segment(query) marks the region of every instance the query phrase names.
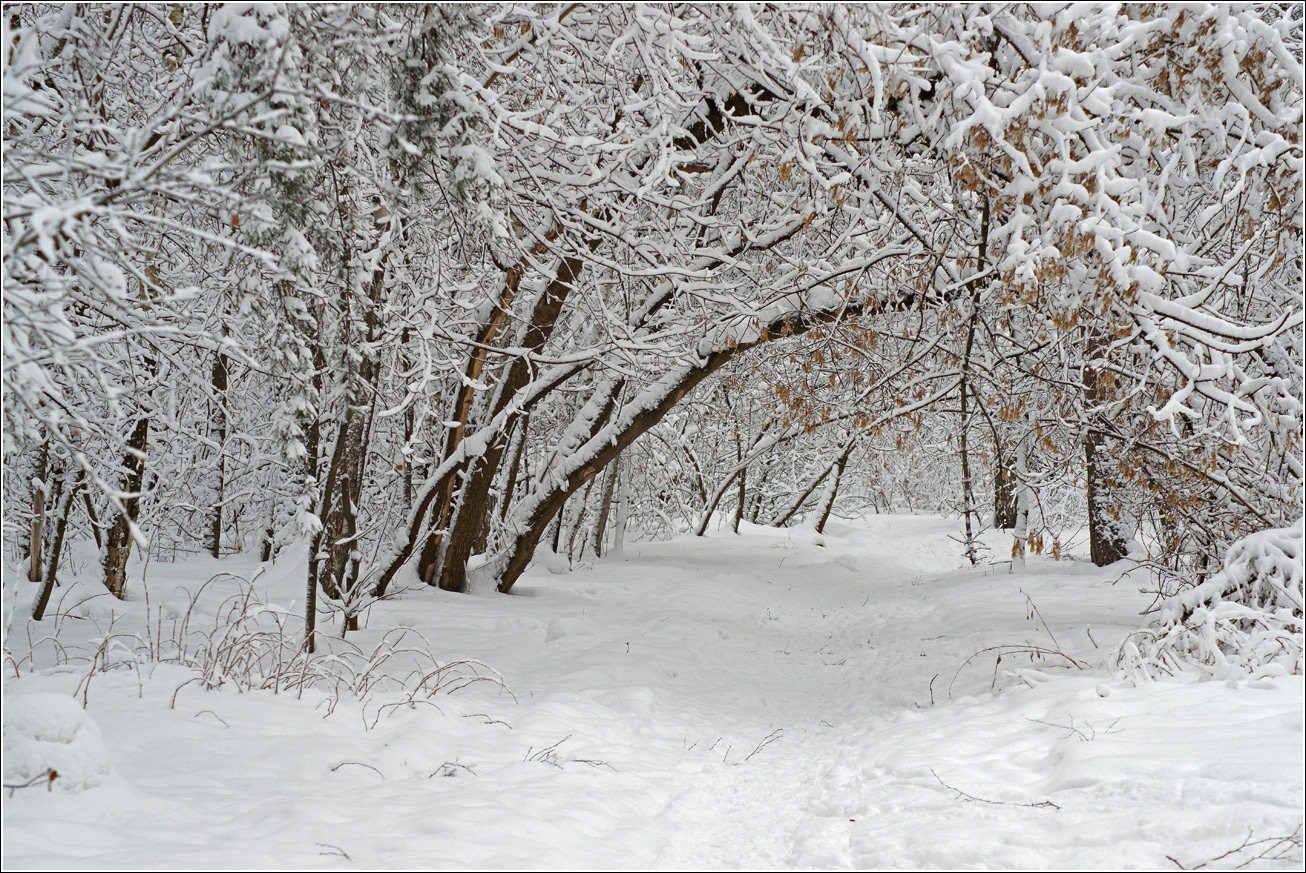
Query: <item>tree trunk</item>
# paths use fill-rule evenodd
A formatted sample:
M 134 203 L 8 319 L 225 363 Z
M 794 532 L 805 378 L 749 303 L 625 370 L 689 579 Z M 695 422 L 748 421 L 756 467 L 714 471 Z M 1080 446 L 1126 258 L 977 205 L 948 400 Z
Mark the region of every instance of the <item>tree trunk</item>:
M 456 496 L 452 491 L 445 495 L 441 514 L 443 520 L 432 533 L 419 563 L 419 574 L 431 584 L 434 579 L 442 590 L 463 591 L 466 587 L 466 566 L 483 525 L 488 522 L 489 494 L 510 440 L 510 426 L 493 440 L 481 457 L 469 459 L 466 473 Z M 534 352 L 540 351 L 552 335 L 563 306 L 583 270 L 584 262 L 579 256 L 562 258 L 553 280 L 547 285 L 534 306 L 530 322 L 523 339 L 523 346 Z M 500 413 L 530 379 L 530 365 L 525 356 L 517 356 L 497 389 L 491 417 Z M 447 528 L 443 535 L 444 542 L 436 540 L 440 528 Z
M 141 415 L 127 443 L 128 452 L 124 460 L 123 496 L 121 500 L 121 510 L 118 517 L 108 530 L 105 538 L 104 565 L 104 584 L 111 594 L 118 599 L 123 599 L 125 595 L 127 565 L 133 540 L 132 529 L 138 519 L 141 491 L 143 484 L 150 418 Z
M 972 517 L 977 516 L 969 451 L 970 412 L 968 404 L 970 391 L 969 371 L 981 300 L 981 290 L 977 279 L 970 282 L 971 306 L 964 349 L 961 361 L 959 385 L 960 426 L 959 443 L 962 476 L 965 555 L 973 567 L 979 560 L 978 532 L 972 528 Z M 977 272 L 983 273 L 986 265 L 990 214 L 989 202 L 986 195 L 982 205 L 980 239 L 977 261 Z
M 695 530 L 695 536 L 701 537 L 705 535 L 709 523 L 726 491 L 743 472 L 743 468 L 737 468 L 718 488 L 705 508 L 701 519 Z
M 1015 508 L 1010 529 L 1013 535 L 1011 573 L 1024 570 L 1026 541 L 1029 530 L 1029 517 L 1035 502 L 1034 490 L 1020 477 L 1027 476 L 1027 448 L 1023 442 L 1017 445 L 1015 459 L 1011 466 L 1006 468 L 1012 476 Z
M 972 527 L 972 516 L 975 510 L 968 446 L 969 419 L 967 399 L 968 393 L 964 368 L 960 388 L 960 402 L 961 424 L 959 441 L 962 473 L 965 555 L 973 567 L 978 562 L 978 546 L 975 532 Z M 966 347 L 968 360 L 970 349 L 970 342 L 973 338 L 974 324 L 973 319 Z
M 732 522 L 732 532 L 737 535 L 744 510 L 747 491 L 746 487 L 747 467 L 742 467 L 738 473 L 737 484 L 737 500 Z M 744 451 L 740 435 L 736 425 L 735 435 L 737 462 L 743 464 Z
M 212 488 L 214 496 L 214 502 L 210 509 L 211 515 L 209 538 L 209 552 L 216 559 L 221 557 L 221 541 L 223 525 L 223 506 L 225 487 L 225 474 L 227 427 L 226 394 L 228 383 L 228 370 L 226 356 L 219 351 L 216 357 L 212 373 L 211 383 L 215 401 L 212 417 L 215 439 L 219 447 L 219 452 Z
M 609 516 L 614 492 L 620 469 L 620 460 L 618 456 L 611 464 L 601 497 L 599 510 L 593 534 L 592 547 L 596 558 L 603 557 L 605 532 Z
M 103 547 L 101 527 L 89 490 L 84 488 L 82 495 L 84 507 L 88 520 L 93 539 L 96 545 L 97 550 Z
M 1018 498 L 1019 484 L 1014 472 L 1005 458 L 999 453 L 994 468 L 994 505 L 993 528 L 1003 530 L 1011 529 L 1017 525 Z
M 855 445 L 855 439 L 850 439 L 844 450 L 836 460 L 831 481 L 826 493 L 821 513 L 815 528 L 817 533 L 822 533 L 830 515 L 837 496 L 839 485 L 853 446 Z
M 79 470 L 73 482 L 56 505 L 57 521 L 53 540 L 48 550 L 43 585 L 33 606 L 32 618 L 37 621 L 42 620 L 54 587 L 57 583 L 57 572 L 62 549 L 73 505 L 79 492 L 84 484 L 83 473 Z
M 1106 436 L 1090 431 L 1085 437 L 1085 452 L 1087 475 L 1087 495 L 1091 561 L 1097 566 L 1107 566 L 1127 556 L 1128 542 L 1120 522 L 1120 508 L 1118 499 L 1113 496 L 1114 488 L 1110 485 L 1109 469 L 1114 467 Z
M 617 509 L 614 524 L 613 539 L 611 551 L 621 553 L 624 549 L 624 541 L 630 515 L 630 490 L 631 464 L 622 465 L 618 474 L 620 481 L 617 490 Z
M 31 525 L 30 556 L 28 577 L 30 582 L 39 582 L 42 577 L 42 565 L 45 511 L 45 483 L 39 479 L 33 481 L 33 513 Z
M 538 478 L 549 483 L 542 492 L 533 496 L 522 509 L 525 532 L 517 536 L 494 562 L 499 575 L 499 591 L 507 593 L 529 564 L 544 532 L 567 498 L 658 422 L 703 381 L 742 353 L 775 337 L 802 335 L 815 326 L 838 318 L 865 314 L 873 307 L 876 312 L 910 306 L 915 298 L 906 293 L 885 304 L 850 303 L 841 308 L 800 314 L 786 314 L 763 326 L 755 339 L 716 350 L 683 367 L 673 384 L 660 383 L 652 396 L 637 396 L 630 404 L 631 412 L 619 414 L 613 424 L 604 428 L 585 444 L 582 459 L 566 464 L 566 472 L 551 478 L 542 472 Z
M 1128 540 L 1120 523 L 1121 506 L 1117 489 L 1112 486 L 1111 474 L 1119 469 L 1113 460 L 1107 437 L 1090 425 L 1085 431 L 1084 442 L 1086 469 L 1086 489 L 1091 559 L 1096 566 L 1106 566 L 1126 557 Z M 1086 401 L 1090 408 L 1090 415 L 1096 414 L 1095 409 L 1111 399 L 1111 379 L 1100 369 L 1104 362 L 1097 359 L 1105 349 L 1106 343 L 1101 333 L 1090 326 L 1085 345 L 1086 357 L 1083 372 Z
M 783 515 L 778 516 L 770 524 L 775 527 L 783 527 L 800 511 L 808 499 L 837 466 L 841 472 L 851 454 L 858 438 L 854 434 L 846 442 L 841 450 L 806 487 Z

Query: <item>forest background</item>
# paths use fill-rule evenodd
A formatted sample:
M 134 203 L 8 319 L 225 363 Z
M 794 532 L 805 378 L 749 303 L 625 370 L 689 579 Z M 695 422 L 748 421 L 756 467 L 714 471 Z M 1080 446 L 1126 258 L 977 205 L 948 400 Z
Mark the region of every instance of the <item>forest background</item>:
M 1014 531 L 1012 556 L 1084 548 L 1098 566 L 1131 556 L 1157 568 L 1160 596 L 1192 590 L 1186 609 L 1238 592 L 1300 636 L 1301 573 L 1216 575 L 1232 543 L 1257 531 L 1289 528 L 1288 547 L 1301 540 L 1303 351 L 1303 84 L 1301 7 L 1033 6 L 352 5 L 23 5 L 4 8 L 4 549 L 29 574 L 41 618 L 72 543 L 94 544 L 107 591 L 128 596 L 132 553 L 157 561 L 255 550 L 268 561 L 290 542 L 308 540 L 306 641 L 325 612 L 341 634 L 398 585 L 511 589 L 540 549 L 564 564 L 643 538 L 705 529 L 713 515 L 780 526 L 896 507 L 956 512 L 959 549 L 973 562 L 989 560 L 979 535 L 989 526 Z

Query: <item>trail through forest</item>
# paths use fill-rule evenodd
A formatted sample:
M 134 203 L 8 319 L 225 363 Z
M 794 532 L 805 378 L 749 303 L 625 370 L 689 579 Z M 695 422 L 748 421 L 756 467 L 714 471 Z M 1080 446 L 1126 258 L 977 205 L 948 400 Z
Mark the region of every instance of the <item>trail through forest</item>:
M 953 521 L 932 517 L 880 516 L 827 530 L 749 528 L 663 543 L 631 543 L 623 553 L 558 574 L 536 566 L 511 598 L 412 590 L 372 608 L 371 627 L 411 626 L 425 637 L 441 662 L 475 658 L 500 676 L 412 705 L 397 691 L 376 690 L 362 704 L 344 694 L 237 691 L 238 675 L 218 690 L 204 691 L 190 668 L 128 657 L 125 635 L 118 667 L 93 673 L 74 660 L 50 667 L 51 645 L 6 671 L 6 784 L 13 760 L 66 753 L 54 791 L 26 788 L 5 800 L 5 867 L 218 866 L 561 868 L 1153 867 L 1204 863 L 1227 851 L 1229 866 L 1263 854 L 1262 865 L 1292 867 L 1301 863 L 1303 684 L 1300 676 L 1234 683 L 1173 679 L 1137 687 L 1116 677 L 1109 663 L 1120 640 L 1143 623 L 1141 581 L 1080 562 L 1033 559 L 1024 574 L 997 563 L 962 568 Z M 97 597 L 73 607 L 90 585 L 64 593 L 65 646 L 86 626 L 133 628 L 146 603 Z M 217 565 L 198 559 L 149 569 L 150 608 L 166 618 L 188 603 L 178 586 L 194 590 Z M 255 583 L 273 604 L 295 597 L 303 563 L 283 558 Z M 218 614 L 220 579 L 201 596 L 196 612 Z M 8 634 L 11 653 L 28 644 L 20 608 Z M 350 640 L 366 651 L 383 633 L 364 629 Z M 398 653 L 375 668 L 405 678 Z

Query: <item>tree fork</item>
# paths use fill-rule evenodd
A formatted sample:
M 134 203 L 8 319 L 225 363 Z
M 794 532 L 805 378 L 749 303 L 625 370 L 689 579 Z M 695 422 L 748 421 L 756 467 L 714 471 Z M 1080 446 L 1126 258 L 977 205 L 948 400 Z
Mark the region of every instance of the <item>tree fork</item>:
M 401 569 L 412 557 L 419 544 L 427 542 L 423 534 L 433 513 L 436 502 L 464 467 L 466 458 L 448 458 L 424 485 L 416 505 L 410 514 L 406 534 L 397 546 L 395 554 L 388 560 L 372 592 L 374 597 L 382 597 Z M 550 378 L 537 384 L 513 415 L 520 413 L 527 416 L 537 402 L 584 369 L 579 364 L 558 368 Z M 504 429 L 511 426 L 510 416 L 504 411 L 497 416 L 501 421 L 493 421 L 479 433 L 488 440 Z
M 511 425 L 487 446 L 483 456 L 466 460 L 463 482 L 456 501 L 457 505 L 450 513 L 448 498 L 443 509 L 445 531 L 441 542 L 433 543 L 436 533 L 430 535 L 419 566 L 419 574 L 430 584 L 435 581 L 442 590 L 463 591 L 466 583 L 466 564 L 488 513 L 490 491 L 508 447 Z M 524 347 L 539 352 L 551 337 L 562 309 L 585 265 L 581 257 L 567 257 L 562 259 L 555 277 L 536 303 L 524 339 Z M 530 364 L 525 355 L 513 361 L 503 382 L 497 389 L 492 416 L 501 413 L 516 394 L 525 387 L 530 375 Z

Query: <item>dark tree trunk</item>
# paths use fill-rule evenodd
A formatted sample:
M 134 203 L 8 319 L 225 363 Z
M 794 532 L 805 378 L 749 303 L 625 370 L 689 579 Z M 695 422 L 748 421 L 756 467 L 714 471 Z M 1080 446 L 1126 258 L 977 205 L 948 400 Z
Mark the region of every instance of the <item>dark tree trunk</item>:
M 980 546 L 977 539 L 978 533 L 972 526 L 972 518 L 979 516 L 975 500 L 969 448 L 969 437 L 971 416 L 968 404 L 971 391 L 969 372 L 981 298 L 981 288 L 977 280 L 970 282 L 971 308 L 960 369 L 959 390 L 960 423 L 959 444 L 963 494 L 964 532 L 965 555 L 973 567 L 978 562 Z M 977 261 L 977 272 L 984 272 L 987 260 L 987 240 L 989 232 L 990 210 L 987 195 L 982 204 L 980 237 Z
M 227 427 L 226 394 L 228 383 L 228 370 L 226 356 L 219 351 L 214 364 L 211 380 L 215 406 L 212 415 L 215 437 L 219 450 L 213 485 L 214 502 L 211 508 L 209 539 L 209 552 L 215 559 L 221 557 L 221 542 L 223 526 L 223 506 L 225 487 L 225 474 Z
M 1127 539 L 1120 523 L 1121 504 L 1119 492 L 1112 481 L 1112 473 L 1118 471 L 1119 465 L 1114 462 L 1108 438 L 1090 425 L 1085 432 L 1086 491 L 1090 541 L 1090 558 L 1096 566 L 1107 566 L 1127 556 Z M 1108 401 L 1112 394 L 1111 377 L 1100 368 L 1105 362 L 1098 359 L 1107 346 L 1100 332 L 1091 327 L 1086 342 L 1086 360 L 1083 371 L 1086 403 L 1093 409 Z
M 677 404 L 707 378 L 731 361 L 737 355 L 766 341 L 770 337 L 801 335 L 816 324 L 825 323 L 841 315 L 855 315 L 864 312 L 862 305 L 850 305 L 840 312 L 817 312 L 805 317 L 789 315 L 765 326 L 767 330 L 759 332 L 759 339 L 710 353 L 684 372 L 677 384 L 628 420 L 623 428 L 615 433 L 603 434 L 603 444 L 596 447 L 585 463 L 579 465 L 565 478 L 550 485 L 547 492 L 541 495 L 526 531 L 511 542 L 503 556 L 498 588 L 502 592 L 508 592 L 528 566 L 546 528 L 570 495 L 602 470 L 625 449 L 656 424 Z M 912 299 L 904 295 L 903 299 L 894 301 L 893 306 L 909 305 Z
M 993 525 L 995 529 L 1008 530 L 1014 528 L 1017 523 L 1018 501 L 1018 481 L 1008 461 L 1000 453 L 994 467 L 994 517 Z
M 442 458 L 450 458 L 466 436 L 477 397 L 475 385 L 481 381 L 494 346 L 507 323 L 522 280 L 526 273 L 528 259 L 523 259 L 506 270 L 503 284 L 494 308 L 477 333 L 475 344 L 456 395 L 451 420 L 456 423 L 447 433 Z M 418 561 L 418 576 L 429 585 L 459 584 L 454 581 L 441 578 L 441 562 L 448 551 L 443 540 L 448 534 L 455 508 L 454 502 L 459 491 L 466 497 L 466 476 L 463 470 L 470 465 L 466 460 L 454 476 L 445 477 L 432 506 L 431 526 Z M 558 297 L 557 289 L 548 289 L 536 303 L 528 336 L 541 347 L 551 333 L 566 293 L 571 288 L 568 284 L 561 288 L 562 297 Z M 555 225 L 532 250 L 534 257 L 544 256 L 549 249 L 546 243 L 556 241 L 562 228 Z M 520 365 L 522 385 L 530 373 L 519 357 L 510 368 L 507 378 L 511 379 Z M 501 387 L 496 395 L 495 413 L 501 410 L 511 398 Z M 542 326 L 536 317 L 547 318 L 548 326 Z M 558 308 L 549 316 L 549 308 L 555 301 Z M 568 263 L 565 259 L 559 270 L 559 278 Z M 510 436 L 511 424 L 505 429 L 504 438 Z M 540 350 L 527 344 L 532 351 Z M 537 328 L 543 327 L 542 337 Z
M 735 510 L 732 521 L 732 532 L 738 535 L 739 527 L 744 511 L 747 492 L 747 468 L 743 467 L 739 472 L 737 482 L 737 498 Z M 744 451 L 740 435 L 736 428 L 735 434 L 737 461 L 742 464 L 744 455 Z
M 84 507 L 88 520 L 93 539 L 98 550 L 103 547 L 101 527 L 91 496 L 88 489 L 84 489 L 82 495 Z
M 1120 507 L 1110 480 L 1110 470 L 1115 467 L 1106 437 L 1090 431 L 1085 438 L 1085 453 L 1087 473 L 1087 495 L 1091 561 L 1097 566 L 1107 566 L 1127 556 L 1128 544 L 1120 523 Z
M 418 573 L 430 582 L 436 579 L 442 590 L 463 591 L 466 586 L 466 567 L 481 529 L 488 521 L 490 492 L 512 434 L 506 429 L 491 442 L 483 456 L 471 459 L 456 500 L 457 506 L 450 512 L 448 500 L 445 505 L 444 541 L 424 548 Z M 541 351 L 553 332 L 566 300 L 583 270 L 584 261 L 577 256 L 562 258 L 554 279 L 547 285 L 533 309 L 530 324 L 523 339 L 523 346 L 535 352 Z M 523 355 L 513 360 L 504 379 L 497 388 L 491 417 L 500 413 L 530 379 L 530 364 Z
M 57 583 L 57 573 L 61 554 L 72 509 L 78 494 L 84 484 L 83 472 L 78 471 L 72 484 L 65 492 L 56 506 L 57 521 L 53 540 L 49 546 L 42 588 L 34 604 L 32 616 L 34 620 L 42 620 L 54 587 Z
M 29 566 L 28 577 L 30 582 L 39 582 L 42 577 L 42 567 L 45 515 L 45 501 L 49 477 L 49 441 L 42 445 L 36 476 L 32 483 L 32 514 L 29 550 Z
M 834 466 L 833 476 L 822 511 L 815 528 L 817 533 L 822 533 L 832 511 L 837 495 L 842 476 L 856 440 L 850 440 L 843 452 L 839 455 Z

